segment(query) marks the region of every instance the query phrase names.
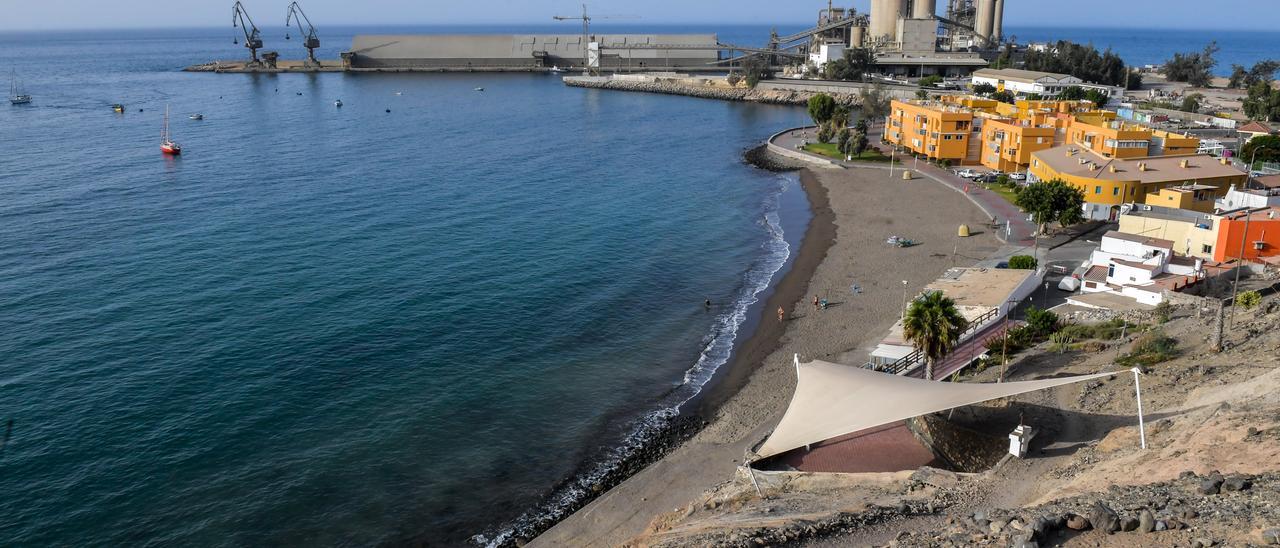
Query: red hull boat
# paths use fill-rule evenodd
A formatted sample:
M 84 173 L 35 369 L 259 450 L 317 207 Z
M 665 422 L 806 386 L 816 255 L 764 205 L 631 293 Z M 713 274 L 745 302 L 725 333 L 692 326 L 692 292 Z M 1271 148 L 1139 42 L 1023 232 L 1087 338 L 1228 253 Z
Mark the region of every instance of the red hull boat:
M 169 113 L 168 105 L 166 108 L 162 133 L 162 142 L 160 146 L 162 153 L 169 155 L 181 155 L 181 146 L 172 140 L 170 136 L 168 123 Z

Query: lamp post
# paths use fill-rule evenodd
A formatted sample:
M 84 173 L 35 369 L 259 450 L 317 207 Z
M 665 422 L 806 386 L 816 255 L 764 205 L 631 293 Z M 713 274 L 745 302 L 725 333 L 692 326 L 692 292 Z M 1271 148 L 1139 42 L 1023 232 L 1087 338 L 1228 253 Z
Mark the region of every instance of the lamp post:
M 905 325 L 905 315 L 907 304 L 907 296 L 908 280 L 902 280 L 903 292 L 903 301 L 901 315 L 901 320 Z

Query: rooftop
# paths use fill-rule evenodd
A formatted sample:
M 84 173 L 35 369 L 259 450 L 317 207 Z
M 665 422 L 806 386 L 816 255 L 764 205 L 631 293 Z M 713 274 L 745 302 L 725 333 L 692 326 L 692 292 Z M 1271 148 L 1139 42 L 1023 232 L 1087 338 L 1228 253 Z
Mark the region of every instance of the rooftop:
M 1254 222 L 1270 220 L 1280 220 L 1280 206 L 1271 206 L 1267 207 L 1243 210 L 1239 210 L 1222 215 L 1224 219 L 1234 221 L 1240 221 L 1248 217 L 1250 221 Z
M 1159 271 L 1160 267 L 1159 265 L 1149 265 L 1138 262 L 1119 259 L 1112 259 L 1112 262 L 1125 266 L 1141 269 L 1150 272 L 1155 272 Z
M 1275 130 L 1269 126 L 1261 122 L 1256 121 L 1252 121 L 1237 128 L 1237 132 L 1256 133 L 1270 133 Z
M 1064 80 L 1072 77 L 1066 74 L 1024 70 L 1020 69 L 994 69 L 986 68 L 973 72 L 974 76 L 1033 83 L 1043 79 Z
M 1270 175 L 1266 176 L 1256 177 L 1252 180 L 1257 184 L 1269 189 L 1273 189 L 1280 188 L 1280 175 Z
M 1112 230 L 1104 234 L 1104 238 L 1111 238 L 1140 244 L 1151 247 L 1166 249 L 1172 249 L 1173 245 L 1172 241 L 1168 240 L 1124 233 Z
M 952 268 L 941 277 L 927 286 L 924 291 L 941 291 L 959 307 L 983 307 L 992 308 L 1001 306 L 1025 280 L 1034 275 L 1034 270 L 971 268 Z
M 1207 154 L 1151 157 L 1126 159 L 1109 158 L 1080 145 L 1064 145 L 1033 153 L 1034 157 L 1057 173 L 1092 179 L 1150 184 L 1191 181 L 1229 177 L 1245 177 L 1245 173 L 1230 165 L 1224 165 L 1217 159 Z M 1181 167 L 1185 160 L 1187 167 Z M 1144 164 L 1146 169 L 1139 169 Z
M 1177 208 L 1171 208 L 1160 206 L 1153 206 L 1139 205 L 1134 207 L 1124 214 L 1129 216 L 1183 222 L 1194 223 L 1207 220 L 1207 215 L 1203 213 L 1194 211 Z

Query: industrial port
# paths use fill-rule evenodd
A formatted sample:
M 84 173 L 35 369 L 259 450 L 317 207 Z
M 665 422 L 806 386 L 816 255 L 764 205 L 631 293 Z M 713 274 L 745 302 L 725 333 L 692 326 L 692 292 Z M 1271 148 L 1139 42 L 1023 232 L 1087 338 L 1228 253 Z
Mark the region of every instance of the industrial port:
M 249 52 L 246 59 L 211 62 L 186 68 L 190 71 L 227 72 L 522 72 L 567 71 L 599 73 L 680 71 L 714 73 L 730 72 L 750 58 L 763 59 L 780 72 L 795 71 L 842 57 L 850 48 L 865 48 L 874 52 L 876 72 L 887 76 L 918 77 L 931 74 L 961 77 L 986 66 L 996 56 L 1003 39 L 1004 0 L 947 0 L 945 12 L 938 14 L 938 0 L 872 0 L 869 14 L 830 3 L 819 11 L 815 26 L 793 34 L 762 37 L 763 45 L 725 44 L 714 34 L 593 34 L 591 21 L 608 17 L 587 13 L 553 16 L 554 21 L 581 21 L 582 33 L 479 35 L 357 35 L 340 59 L 318 60 L 313 53 L 320 43 L 320 35 L 296 1 L 290 4 L 285 26 L 298 29 L 308 56 L 300 60 L 281 60 L 278 52 L 266 50 L 262 34 L 241 2 L 233 4 L 233 26 L 239 29 L 237 39 Z

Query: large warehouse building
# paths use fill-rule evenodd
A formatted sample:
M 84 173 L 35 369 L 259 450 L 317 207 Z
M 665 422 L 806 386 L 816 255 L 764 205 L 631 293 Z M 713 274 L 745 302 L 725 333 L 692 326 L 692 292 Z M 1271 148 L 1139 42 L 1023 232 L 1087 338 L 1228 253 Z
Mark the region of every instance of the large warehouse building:
M 525 70 L 545 67 L 582 68 L 584 61 L 584 37 L 580 34 L 554 34 L 550 35 L 356 35 L 350 52 L 343 53 L 344 62 L 352 69 L 472 70 Z M 643 70 L 718 68 L 714 63 L 720 59 L 716 34 L 670 35 L 644 34 L 593 35 L 600 48 L 599 68 Z M 682 46 L 676 49 L 658 48 L 664 46 Z

